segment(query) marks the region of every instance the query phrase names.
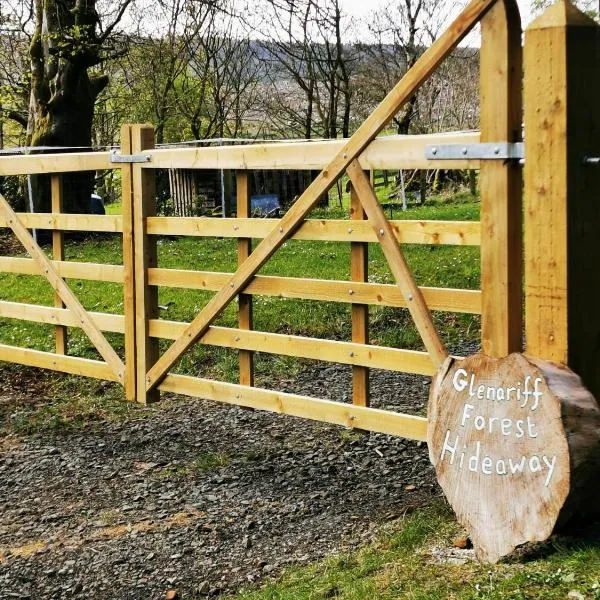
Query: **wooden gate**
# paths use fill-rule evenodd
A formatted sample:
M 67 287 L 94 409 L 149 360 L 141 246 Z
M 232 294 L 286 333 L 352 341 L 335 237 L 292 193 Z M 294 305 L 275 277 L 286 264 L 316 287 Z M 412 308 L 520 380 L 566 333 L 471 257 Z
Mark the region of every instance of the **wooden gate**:
M 251 147 L 168 150 L 153 150 L 153 129 L 140 130 L 135 151 L 147 151 L 150 161 L 134 165 L 136 273 L 137 398 L 142 402 L 157 398 L 159 390 L 179 393 L 424 440 L 426 435 L 426 418 L 368 408 L 368 367 L 380 367 L 431 375 L 448 355 L 431 318 L 430 309 L 482 312 L 483 350 L 493 356 L 521 349 L 521 208 L 521 174 L 518 166 L 508 162 L 460 161 L 435 163 L 435 167 L 481 168 L 483 204 L 482 267 L 482 295 L 456 290 L 420 289 L 415 283 L 400 248 L 400 242 L 413 241 L 441 243 L 453 236 L 465 242 L 464 224 L 452 223 L 440 233 L 439 224 L 408 223 L 392 224 L 387 220 L 363 169 L 383 167 L 375 161 L 408 163 L 407 156 L 384 156 L 385 139 L 374 140 L 396 113 L 478 22 L 482 20 L 482 131 L 475 141 L 519 142 L 521 131 L 521 30 L 517 6 L 513 1 L 473 0 L 441 38 L 431 46 L 350 139 L 342 143 L 311 144 L 302 149 L 298 144 Z M 238 218 L 217 220 L 156 217 L 152 170 L 158 168 L 234 168 L 238 174 Z M 252 332 L 252 296 L 258 294 L 352 302 L 353 342 L 346 343 Z M 264 351 L 353 364 L 353 405 L 258 389 L 253 386 L 252 351 Z M 379 241 L 397 284 L 387 291 L 396 306 L 407 306 L 428 352 L 424 353 L 369 346 L 367 337 L 368 303 L 390 303 L 366 281 L 366 244 Z M 256 274 L 288 239 L 345 240 L 352 244 L 352 283 L 270 278 Z M 156 235 L 226 236 L 239 238 L 239 268 L 234 274 L 174 271 L 157 266 Z M 323 170 L 280 221 L 273 222 L 248 219 L 248 170 L 274 168 Z M 200 342 L 240 349 L 240 385 L 174 374 L 171 369 L 193 345 Z M 158 318 L 156 286 L 208 288 L 217 292 L 191 323 L 166 323 Z M 305 219 L 321 197 L 346 173 L 352 184 L 353 222 L 317 222 Z M 239 328 L 232 331 L 212 326 L 227 306 L 239 297 Z M 415 166 L 426 168 L 434 165 L 423 158 L 425 148 L 412 139 L 408 153 Z M 158 340 L 161 336 L 174 340 L 166 352 L 159 356 Z M 250 238 L 262 238 L 252 253 Z
M 109 153 L 86 153 L 11 157 L 0 160 L 0 176 L 11 176 L 38 174 L 50 176 L 52 214 L 14 213 L 4 196 L 0 195 L 0 227 L 11 229 L 31 258 L 0 257 L 0 271 L 30 275 L 40 275 L 48 281 L 55 293 L 55 307 L 0 301 L 0 316 L 15 319 L 22 319 L 55 325 L 55 353 L 45 352 L 0 344 L 0 360 L 121 383 L 124 387 L 126 399 L 133 401 L 136 397 L 135 382 L 135 350 L 134 323 L 135 307 L 133 280 L 133 226 L 131 204 L 124 205 L 124 216 L 82 215 L 62 214 L 62 173 L 120 169 L 124 191 L 131 188 L 131 165 L 112 163 Z M 123 242 L 123 266 L 65 261 L 63 231 L 121 234 Z M 64 279 L 73 279 L 120 283 L 124 286 L 122 315 L 95 313 L 86 310 Z M 84 331 L 104 361 L 67 355 L 67 327 L 76 327 Z M 52 231 L 52 259 L 43 251 L 28 229 Z M 119 356 L 104 335 L 106 331 L 124 333 L 124 357 Z
M 125 384 L 127 398 L 143 403 L 157 399 L 160 390 L 199 397 L 417 439 L 426 440 L 427 418 L 369 408 L 368 368 L 378 368 L 432 375 L 448 355 L 431 318 L 430 310 L 482 313 L 482 350 L 494 357 L 521 349 L 521 169 L 511 161 L 469 159 L 433 161 L 425 158 L 426 145 L 488 141 L 519 142 L 521 133 L 521 27 L 516 3 L 511 0 L 473 0 L 438 41 L 433 44 L 349 140 L 216 148 L 154 149 L 154 134 L 151 126 L 129 125 L 122 129 L 121 163 L 113 163 L 107 153 L 21 157 L 0 168 L 0 175 L 120 168 L 123 185 L 123 217 L 98 217 L 60 214 L 58 175 L 53 175 L 55 198 L 52 215 L 15 215 L 2 198 L 0 225 L 11 227 L 34 259 L 1 258 L 0 269 L 45 275 L 57 292 L 56 308 L 0 302 L 0 315 L 41 321 L 57 325 L 57 353 L 45 353 L 0 346 L 0 359 L 117 381 Z M 481 133 L 376 138 L 395 114 L 480 20 L 482 24 L 481 72 Z M 388 221 L 364 173 L 365 169 L 463 168 L 481 169 L 482 223 Z M 238 213 L 235 219 L 157 217 L 153 169 L 231 169 L 237 172 Z M 256 388 L 253 384 L 253 351 L 283 354 L 353 365 L 353 402 L 349 404 Z M 352 342 L 343 342 L 252 331 L 252 299 L 254 294 L 342 302 L 352 305 Z M 481 245 L 482 291 L 417 287 L 403 257 L 400 243 Z M 288 239 L 345 241 L 351 244 L 351 282 L 259 276 L 260 268 Z M 222 236 L 238 239 L 239 269 L 233 274 L 166 269 L 158 265 L 156 237 L 160 235 Z M 248 172 L 263 169 L 318 170 L 322 171 L 281 220 L 249 218 Z M 61 229 L 120 232 L 123 236 L 123 266 L 75 265 L 61 260 Z M 368 305 L 407 307 L 426 346 L 426 353 L 368 345 Z M 229 347 L 240 351 L 240 384 L 233 384 L 176 374 L 171 369 L 190 347 L 198 343 Z M 124 315 L 87 313 L 63 281 L 66 276 L 124 283 Z M 190 324 L 159 319 L 158 286 L 212 290 L 217 292 Z M 352 221 L 314 220 L 306 218 L 319 199 L 346 173 L 352 185 Z M 63 343 L 65 326 L 82 327 L 106 362 L 67 357 Z M 368 283 L 367 243 L 379 242 L 397 285 Z M 27 226 L 54 230 L 54 261 L 48 260 L 27 231 Z M 212 323 L 236 297 L 239 302 L 239 328 L 217 328 Z M 100 331 L 125 333 L 125 362 L 114 352 Z M 172 345 L 160 356 L 158 339 L 172 339 Z M 252 252 L 251 239 L 262 239 Z

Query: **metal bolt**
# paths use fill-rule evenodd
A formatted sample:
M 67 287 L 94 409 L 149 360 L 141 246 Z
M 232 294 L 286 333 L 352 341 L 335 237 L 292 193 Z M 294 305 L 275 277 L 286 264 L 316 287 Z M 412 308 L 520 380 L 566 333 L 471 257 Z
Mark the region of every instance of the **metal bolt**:
M 234 282 L 231 282 L 230 285 L 231 288 L 234 288 L 235 285 Z
M 283 231 L 283 227 L 280 227 L 279 230 L 280 233 L 284 232 Z
M 349 355 L 350 357 L 354 357 L 354 352 L 350 352 Z
M 462 150 L 462 154 L 465 155 L 469 154 L 468 153 L 468 151 L 467 147 L 464 147 Z
M 437 147 L 433 147 L 435 148 L 432 148 L 432 153 L 433 155 L 437 155 L 438 151 Z
M 347 153 L 344 153 L 343 156 L 344 159 L 347 159 Z
M 353 230 L 352 228 L 348 228 L 348 232 L 350 235 L 353 231 Z
M 235 225 L 233 227 L 234 231 L 235 231 L 239 230 L 239 226 Z
M 384 229 L 380 229 L 379 232 L 380 235 L 383 236 L 385 232 L 384 233 Z
M 413 301 L 413 295 L 411 294 L 410 293 L 407 297 L 408 301 Z
M 499 147 L 495 147 L 494 150 L 494 154 L 499 155 L 500 151 L 500 148 Z
M 240 341 L 240 337 L 238 336 L 236 336 L 235 339 L 236 342 L 239 342 Z
M 350 289 L 349 289 L 348 293 L 350 294 L 348 295 L 352 295 L 354 294 L 354 290 Z

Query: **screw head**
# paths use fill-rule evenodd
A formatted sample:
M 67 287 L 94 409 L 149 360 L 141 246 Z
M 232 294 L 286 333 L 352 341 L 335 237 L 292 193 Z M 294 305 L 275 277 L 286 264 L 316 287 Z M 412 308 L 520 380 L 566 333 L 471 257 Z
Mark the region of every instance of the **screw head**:
M 469 154 L 468 153 L 468 150 L 465 146 L 462 150 L 462 154 L 465 155 Z
M 385 233 L 383 228 L 379 230 L 379 233 L 382 237 L 384 234 Z
M 435 148 L 432 148 L 432 153 L 433 155 L 437 155 L 438 151 L 437 147 L 433 147 Z

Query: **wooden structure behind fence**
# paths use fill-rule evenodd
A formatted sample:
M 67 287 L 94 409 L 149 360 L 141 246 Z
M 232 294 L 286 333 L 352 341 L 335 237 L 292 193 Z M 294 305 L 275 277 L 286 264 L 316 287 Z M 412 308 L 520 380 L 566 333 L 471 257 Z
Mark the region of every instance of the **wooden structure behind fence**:
M 108 153 L 25 156 L 0 159 L 0 175 L 47 173 L 53 176 L 53 214 L 16 214 L 1 200 L 0 227 L 52 229 L 54 259 L 0 257 L 0 271 L 41 275 L 53 281 L 75 278 L 121 283 L 124 288 L 124 314 L 116 315 L 82 311 L 58 283 L 55 307 L 0 302 L 0 317 L 27 319 L 57 326 L 55 354 L 0 345 L 0 360 L 123 382 L 128 399 L 144 403 L 157 398 L 160 391 L 173 392 L 422 440 L 426 440 L 426 418 L 369 408 L 368 369 L 376 368 L 432 376 L 447 354 L 435 330 L 429 311 L 446 311 L 482 314 L 482 350 L 494 357 L 521 350 L 522 326 L 521 256 L 521 169 L 515 162 L 492 160 L 426 160 L 425 146 L 435 144 L 475 144 L 482 141 L 518 142 L 521 134 L 521 29 L 516 3 L 509 0 L 473 0 L 447 32 L 426 53 L 350 139 L 319 142 L 154 150 L 154 131 L 149 125 L 124 125 L 122 132 L 121 155 L 145 155 L 146 162 L 113 163 Z M 482 132 L 375 138 L 409 97 L 480 19 L 482 23 Z M 481 170 L 481 222 L 386 220 L 364 171 L 435 168 Z M 164 217 L 156 215 L 155 169 L 235 169 L 239 210 L 237 218 Z M 253 352 L 265 352 L 352 365 L 354 386 L 351 405 L 253 387 Z M 344 342 L 253 331 L 252 300 L 257 295 L 346 303 L 352 306 L 352 341 Z M 399 244 L 481 246 L 482 290 L 418 288 L 405 264 Z M 256 275 L 275 251 L 288 239 L 348 242 L 351 246 L 350 281 L 337 281 Z M 123 216 L 66 215 L 60 213 L 60 172 L 120 169 L 123 185 Z M 237 240 L 239 268 L 236 273 L 167 269 L 157 263 L 157 236 L 231 237 Z M 249 218 L 249 177 L 250 172 L 273 169 L 322 171 L 281 220 Z M 408 307 L 428 350 L 423 352 L 369 345 L 368 306 Z M 170 370 L 188 348 L 197 343 L 232 348 L 240 352 L 240 384 L 233 384 L 175 374 Z M 123 237 L 123 266 L 112 266 L 64 261 L 60 231 L 110 231 Z M 158 287 L 210 290 L 216 293 L 191 324 L 159 319 Z M 347 172 L 352 183 L 351 220 L 313 220 L 305 218 L 321 196 Z M 104 362 L 67 356 L 64 340 L 66 327 L 83 327 L 104 358 Z M 393 285 L 368 282 L 368 243 L 380 243 L 397 282 Z M 110 353 L 102 332 L 125 333 L 123 370 Z M 213 322 L 232 300 L 238 299 L 239 323 L 237 328 L 214 327 Z M 174 341 L 160 357 L 158 339 Z

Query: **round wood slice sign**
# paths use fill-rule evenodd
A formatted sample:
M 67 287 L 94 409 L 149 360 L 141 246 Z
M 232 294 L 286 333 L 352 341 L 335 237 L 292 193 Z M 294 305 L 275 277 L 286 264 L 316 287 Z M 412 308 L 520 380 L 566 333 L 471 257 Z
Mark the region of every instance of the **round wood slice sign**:
M 568 437 L 576 443 L 598 445 L 598 406 L 591 394 L 582 386 L 579 377 L 565 367 L 527 358 L 520 354 L 513 354 L 500 360 L 479 354 L 462 360 L 449 359 L 436 375 L 430 392 L 428 439 L 430 458 L 435 468 L 439 482 L 459 520 L 468 530 L 480 560 L 495 562 L 525 542 L 545 540 L 550 536 L 569 493 L 571 482 L 571 450 Z M 580 416 L 587 419 L 586 435 L 578 436 Z

